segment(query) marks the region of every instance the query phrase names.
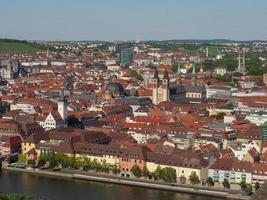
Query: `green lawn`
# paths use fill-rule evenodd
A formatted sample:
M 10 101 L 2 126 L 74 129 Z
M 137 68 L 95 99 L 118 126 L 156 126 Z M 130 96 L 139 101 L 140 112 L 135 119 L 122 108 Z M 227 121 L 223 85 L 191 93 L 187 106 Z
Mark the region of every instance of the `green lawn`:
M 29 43 L 12 42 L 0 42 L 0 53 L 35 53 L 39 51 L 43 51 L 43 49 L 35 46 Z
M 209 56 L 214 57 L 215 57 L 215 56 L 220 54 L 220 51 L 218 47 L 214 46 L 209 46 Z

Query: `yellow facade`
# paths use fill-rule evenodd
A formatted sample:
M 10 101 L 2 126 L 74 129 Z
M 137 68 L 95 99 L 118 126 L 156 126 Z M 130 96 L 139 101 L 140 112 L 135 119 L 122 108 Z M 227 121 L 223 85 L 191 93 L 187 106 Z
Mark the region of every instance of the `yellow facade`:
M 35 145 L 36 144 L 32 143 L 23 142 L 22 145 L 22 154 L 24 155 L 30 150 L 33 148 L 35 149 Z
M 91 155 L 84 155 L 76 154 L 77 157 L 83 157 L 85 156 L 91 160 L 91 161 L 96 160 L 96 161 L 101 163 L 105 162 L 105 163 L 113 165 L 117 165 L 118 164 L 118 160 L 117 156 L 109 155 L 97 156 L 93 155 L 95 156 Z
M 201 179 L 203 178 L 202 175 L 202 171 L 199 169 L 189 168 L 173 166 L 165 165 L 161 165 L 151 162 L 147 162 L 147 168 L 150 172 L 154 172 L 158 167 L 163 168 L 170 167 L 176 170 L 177 181 L 179 182 L 180 177 L 184 177 L 186 178 L 188 183 L 190 182 L 188 182 L 189 180 L 189 176 L 193 173 L 195 172 L 197 176 Z

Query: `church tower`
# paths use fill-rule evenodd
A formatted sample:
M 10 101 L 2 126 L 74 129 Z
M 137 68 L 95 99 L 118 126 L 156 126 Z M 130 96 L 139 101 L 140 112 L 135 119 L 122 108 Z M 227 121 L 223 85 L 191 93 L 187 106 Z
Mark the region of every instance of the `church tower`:
M 169 101 L 169 76 L 166 68 L 164 74 L 162 81 L 162 101 Z
M 192 77 L 192 85 L 196 85 L 197 84 L 196 81 L 196 73 L 195 64 L 193 64 Z
M 58 105 L 58 111 L 60 115 L 64 121 L 65 126 L 67 126 L 68 122 L 67 107 L 67 100 L 65 99 L 64 92 L 64 88 L 62 91 L 61 98 L 59 99 L 57 105 L 58 103 L 57 107 Z
M 158 75 L 158 71 L 156 69 L 155 71 L 153 79 L 151 80 L 152 84 L 152 100 L 153 104 L 157 105 L 158 104 L 163 101 L 169 101 L 169 76 L 167 71 L 166 68 L 162 79 L 160 79 Z
M 158 92 L 159 82 L 159 78 L 157 69 L 155 69 L 154 76 L 152 80 L 152 100 L 153 104 L 157 105 L 158 103 Z

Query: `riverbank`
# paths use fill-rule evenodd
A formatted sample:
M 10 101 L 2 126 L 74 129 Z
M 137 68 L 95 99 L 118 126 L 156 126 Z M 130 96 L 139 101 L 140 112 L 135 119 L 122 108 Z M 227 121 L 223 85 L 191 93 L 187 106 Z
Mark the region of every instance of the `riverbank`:
M 172 185 L 160 183 L 156 183 L 151 181 L 147 181 L 142 179 L 134 179 L 124 178 L 113 176 L 94 174 L 81 174 L 76 172 L 70 171 L 63 171 L 57 172 L 45 170 L 22 169 L 3 167 L 2 170 L 14 171 L 19 172 L 27 173 L 44 176 L 49 176 L 63 178 L 72 179 L 76 179 L 101 182 L 116 184 L 126 185 L 138 187 L 143 187 L 160 190 L 165 190 L 169 191 L 185 193 L 216 197 L 226 199 L 230 199 L 234 200 L 237 199 L 244 200 L 248 200 L 251 198 L 243 194 L 231 191 L 224 190 L 212 188 L 212 189 L 201 187 L 187 185 L 183 185 L 173 184 Z

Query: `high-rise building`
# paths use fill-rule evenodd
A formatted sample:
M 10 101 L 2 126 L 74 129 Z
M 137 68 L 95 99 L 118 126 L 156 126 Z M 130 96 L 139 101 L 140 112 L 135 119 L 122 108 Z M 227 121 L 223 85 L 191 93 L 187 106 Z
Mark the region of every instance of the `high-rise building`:
M 126 49 L 122 49 L 120 53 L 120 65 L 125 67 L 126 66 L 130 66 L 131 62 L 132 64 L 133 59 L 133 55 L 131 51 Z

